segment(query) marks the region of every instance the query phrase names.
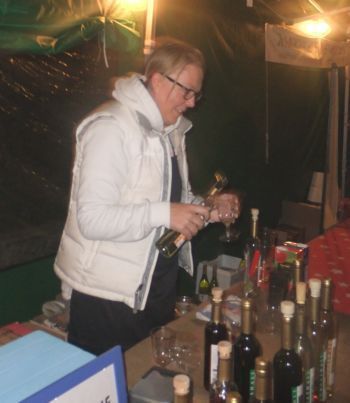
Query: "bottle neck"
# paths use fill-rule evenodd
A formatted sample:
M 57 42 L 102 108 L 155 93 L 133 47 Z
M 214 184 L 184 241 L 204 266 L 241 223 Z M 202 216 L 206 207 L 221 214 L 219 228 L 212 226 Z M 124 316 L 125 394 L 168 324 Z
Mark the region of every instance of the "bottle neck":
M 211 318 L 212 322 L 216 323 L 217 324 L 221 322 L 221 301 L 219 302 L 212 301 L 212 314 Z
M 297 304 L 296 307 L 296 324 L 295 328 L 296 330 L 296 334 L 301 335 L 302 335 L 306 333 L 306 322 L 305 309 L 305 305 L 303 304 Z
M 262 372 L 261 370 L 260 373 L 256 373 L 255 384 L 255 399 L 258 401 L 267 401 L 269 397 L 269 382 L 268 375 L 267 371 Z
M 252 312 L 250 308 L 249 309 L 244 307 L 242 310 L 242 322 L 241 326 L 242 332 L 243 334 L 248 335 L 252 334 L 253 324 L 253 317 Z
M 179 395 L 175 393 L 174 398 L 174 403 L 190 403 L 190 398 L 189 393 L 185 395 Z
M 220 358 L 219 360 L 218 369 L 218 378 L 219 382 L 226 382 L 230 380 L 231 376 L 231 360 L 229 359 L 224 359 Z
M 257 236 L 258 220 L 256 220 L 252 219 L 251 224 L 251 234 L 252 238 L 256 238 Z
M 329 286 L 323 286 L 322 291 L 321 306 L 322 310 L 328 311 L 332 311 L 331 290 Z
M 294 339 L 293 334 L 293 329 L 292 325 L 293 321 L 293 319 L 294 318 L 282 316 L 282 348 L 286 350 L 292 350 L 293 348 L 293 343 Z
M 318 297 L 311 297 L 310 300 L 310 321 L 314 324 L 318 324 L 319 322 L 320 304 L 320 298 Z

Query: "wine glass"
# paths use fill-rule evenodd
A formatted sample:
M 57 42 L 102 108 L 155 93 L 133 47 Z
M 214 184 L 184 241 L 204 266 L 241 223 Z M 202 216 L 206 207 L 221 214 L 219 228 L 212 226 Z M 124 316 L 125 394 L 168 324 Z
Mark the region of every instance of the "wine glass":
M 240 234 L 239 231 L 231 229 L 231 224 L 235 221 L 234 204 L 232 199 L 232 195 L 228 194 L 221 194 L 219 198 L 217 198 L 216 203 L 216 207 L 218 211 L 218 215 L 220 220 L 225 226 L 225 232 L 220 238 L 221 241 L 229 243 L 237 240 Z

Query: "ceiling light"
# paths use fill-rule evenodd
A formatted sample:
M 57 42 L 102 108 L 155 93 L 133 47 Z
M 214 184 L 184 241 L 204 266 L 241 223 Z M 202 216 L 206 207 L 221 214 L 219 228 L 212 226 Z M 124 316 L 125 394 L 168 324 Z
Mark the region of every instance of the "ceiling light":
M 299 31 L 303 34 L 309 37 L 316 38 L 322 38 L 328 35 L 331 31 L 331 27 L 327 21 L 322 19 L 310 19 L 293 24 L 293 28 Z

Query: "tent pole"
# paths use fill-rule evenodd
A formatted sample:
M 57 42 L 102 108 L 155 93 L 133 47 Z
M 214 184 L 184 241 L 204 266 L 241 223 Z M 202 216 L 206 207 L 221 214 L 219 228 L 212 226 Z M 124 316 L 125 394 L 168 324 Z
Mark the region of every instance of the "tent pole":
M 341 195 L 342 199 L 344 199 L 346 195 L 346 181 L 347 159 L 347 147 L 348 132 L 349 124 L 349 89 L 350 69 L 348 64 L 345 68 L 345 83 L 344 106 L 344 118 L 343 133 L 342 156 L 342 178 L 341 185 L 342 183 L 341 190 L 342 188 Z

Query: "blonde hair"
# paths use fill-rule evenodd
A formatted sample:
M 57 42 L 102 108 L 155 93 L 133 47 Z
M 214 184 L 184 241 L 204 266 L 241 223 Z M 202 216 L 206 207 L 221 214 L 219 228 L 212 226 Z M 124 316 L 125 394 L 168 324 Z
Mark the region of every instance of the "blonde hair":
M 205 61 L 202 53 L 200 50 L 185 42 L 171 38 L 158 38 L 155 49 L 148 58 L 145 65 L 145 74 L 147 82 L 151 78 L 154 73 L 158 73 L 166 75 L 176 71 L 181 72 L 184 67 L 190 64 L 195 65 L 202 69 L 203 73 L 205 70 Z

